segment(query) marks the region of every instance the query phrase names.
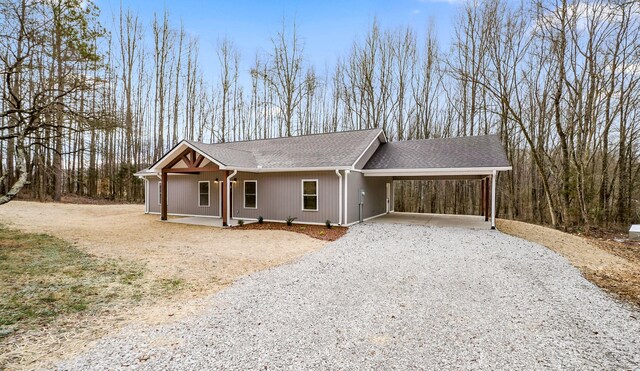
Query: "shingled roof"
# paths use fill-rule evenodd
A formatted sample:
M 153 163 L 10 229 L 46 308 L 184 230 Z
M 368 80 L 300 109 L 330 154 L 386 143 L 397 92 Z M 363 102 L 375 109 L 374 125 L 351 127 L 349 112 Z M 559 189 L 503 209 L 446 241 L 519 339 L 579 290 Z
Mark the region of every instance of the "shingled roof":
M 371 129 L 369 130 L 347 131 L 331 133 L 269 139 L 210 144 L 191 141 L 185 141 L 190 145 L 227 167 L 273 169 L 343 167 L 351 167 L 377 137 L 385 138 L 381 129 Z
M 474 136 L 450 138 L 439 138 L 419 140 L 412 140 L 386 143 L 380 146 L 363 168 L 366 170 L 399 169 L 422 169 L 487 168 L 506 168 L 511 166 L 507 158 L 499 137 L 495 135 L 488 135 L 484 136 Z

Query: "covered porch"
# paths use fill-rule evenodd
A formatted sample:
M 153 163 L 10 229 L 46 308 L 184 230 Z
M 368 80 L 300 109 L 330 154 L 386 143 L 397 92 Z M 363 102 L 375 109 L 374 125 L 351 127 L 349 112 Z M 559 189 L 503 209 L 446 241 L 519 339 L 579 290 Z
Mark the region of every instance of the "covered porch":
M 231 199 L 230 194 L 232 179 L 238 171 L 222 170 L 222 164 L 186 142 L 181 142 L 152 168 L 160 170 L 159 198 L 160 202 L 160 220 L 169 222 L 183 224 L 223 227 L 237 225 L 237 221 L 232 219 L 230 205 Z M 201 215 L 169 216 L 168 209 L 168 178 L 170 174 L 177 175 L 199 175 L 204 173 L 215 174 L 214 186 L 218 189 L 217 210 L 212 210 L 211 215 Z M 201 182 L 206 189 L 202 196 L 206 196 L 206 207 L 212 206 L 211 193 L 212 195 L 211 181 L 198 182 L 198 189 Z M 192 196 L 197 197 L 202 195 L 198 194 Z

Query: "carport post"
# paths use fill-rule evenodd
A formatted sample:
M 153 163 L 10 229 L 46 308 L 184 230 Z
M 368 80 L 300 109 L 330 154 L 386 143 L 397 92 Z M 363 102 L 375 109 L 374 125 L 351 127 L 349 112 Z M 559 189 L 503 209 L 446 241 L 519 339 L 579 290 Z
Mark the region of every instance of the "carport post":
M 496 179 L 497 171 L 493 170 L 491 178 L 492 184 L 492 196 L 491 203 L 492 201 L 491 214 L 491 229 L 496 229 L 495 224 L 496 202 Z

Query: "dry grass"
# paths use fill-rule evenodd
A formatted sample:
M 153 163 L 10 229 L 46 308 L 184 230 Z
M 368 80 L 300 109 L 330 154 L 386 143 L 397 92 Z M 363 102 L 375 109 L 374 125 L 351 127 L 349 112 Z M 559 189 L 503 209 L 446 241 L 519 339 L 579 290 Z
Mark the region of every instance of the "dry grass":
M 574 235 L 546 227 L 521 222 L 506 220 L 498 220 L 497 225 L 499 231 L 543 245 L 567 258 L 569 262 L 580 270 L 586 278 L 608 291 L 627 301 L 640 305 L 640 245 L 633 243 L 621 243 L 606 239 Z
M 67 242 L 67 248 L 77 250 L 75 263 L 108 267 L 114 264 L 119 268 L 106 275 L 110 280 L 94 277 L 101 284 L 93 287 L 92 291 L 99 291 L 98 297 L 123 288 L 122 278 L 133 272 L 143 272 L 139 278 L 136 273 L 130 293 L 123 292 L 121 297 L 96 306 L 91 303 L 82 311 L 66 310 L 44 323 L 38 323 L 5 336 L 0 344 L 0 368 L 36 368 L 79 352 L 93 340 L 131 323 L 157 324 L 199 312 L 206 304 L 204 297 L 220 290 L 241 276 L 294 260 L 307 253 L 321 248 L 326 242 L 295 233 L 274 231 L 233 230 L 159 222 L 157 216 L 143 214 L 143 205 L 84 205 L 25 202 L 19 201 L 0 206 L 0 223 L 26 233 L 45 233 Z M 19 249 L 25 242 L 17 241 L 0 243 L 0 249 L 8 245 Z M 62 261 L 71 261 L 69 256 Z
M 24 233 L 0 226 L 0 348 L 2 352 L 0 359 L 0 368 L 14 366 L 25 358 L 23 351 L 16 351 L 15 346 L 21 343 L 38 343 L 45 329 L 72 318 L 80 321 L 123 305 L 142 305 L 150 302 L 149 297 L 159 298 L 171 296 L 180 289 L 181 282 L 150 279 L 141 265 L 137 263 L 94 258 L 60 239 L 43 234 Z
M 85 311 L 95 306 L 125 297 L 137 298 L 143 271 L 136 263 L 125 264 L 107 260 L 98 260 L 57 238 L 42 234 L 23 233 L 0 226 L 0 338 L 13 332 L 47 324 L 61 315 Z

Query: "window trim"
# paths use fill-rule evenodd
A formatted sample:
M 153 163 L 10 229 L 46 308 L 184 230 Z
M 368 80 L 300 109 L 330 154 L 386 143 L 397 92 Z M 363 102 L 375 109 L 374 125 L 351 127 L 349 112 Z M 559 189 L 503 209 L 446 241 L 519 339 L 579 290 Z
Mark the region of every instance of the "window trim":
M 258 189 L 257 185 L 258 181 L 256 180 L 244 180 L 243 183 L 243 208 L 248 209 L 257 209 L 258 207 Z M 255 183 L 255 193 L 253 194 L 255 197 L 255 207 L 247 207 L 246 204 L 246 197 L 247 195 L 246 190 L 246 183 Z
M 319 183 L 318 179 L 301 179 L 301 210 L 304 211 L 315 212 L 319 211 Z M 304 197 L 306 196 L 315 196 L 316 198 L 316 208 L 314 209 L 305 209 L 304 204 Z M 304 191 L 304 183 L 307 182 L 315 182 L 316 185 L 315 194 L 305 194 Z
M 159 180 L 157 184 L 158 186 L 158 193 L 157 191 L 158 199 L 158 205 L 161 205 L 162 203 L 162 182 L 160 181 Z
M 198 200 L 198 207 L 210 207 L 211 205 L 211 192 L 210 181 L 206 180 L 208 181 L 198 181 L 198 186 L 197 190 L 198 190 L 197 194 Z M 204 193 L 200 193 L 200 184 L 203 183 L 207 183 L 207 204 L 205 205 L 201 204 L 201 197 Z

